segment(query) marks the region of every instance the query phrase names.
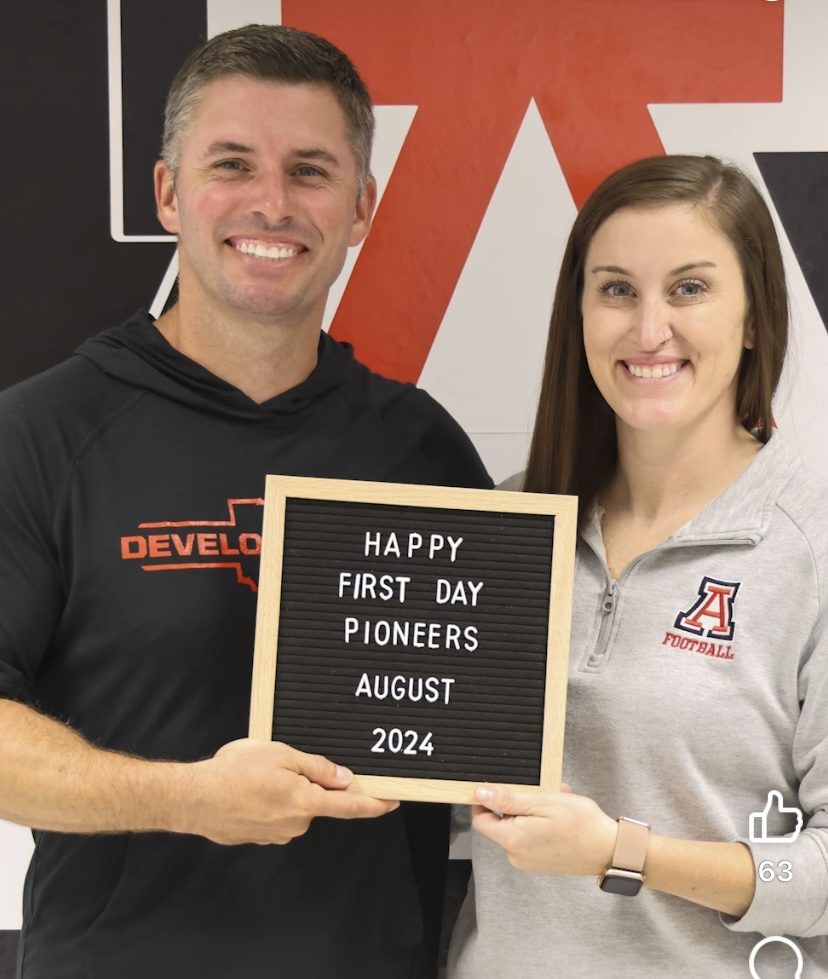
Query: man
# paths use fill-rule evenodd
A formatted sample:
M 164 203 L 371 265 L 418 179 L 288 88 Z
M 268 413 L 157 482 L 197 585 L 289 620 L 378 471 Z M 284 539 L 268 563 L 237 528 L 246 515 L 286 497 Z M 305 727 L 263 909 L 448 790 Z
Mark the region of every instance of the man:
M 272 979 L 408 979 L 432 974 L 445 846 L 445 814 L 430 807 L 397 808 L 349 790 L 350 773 L 327 760 L 280 745 L 245 741 L 255 604 L 249 577 L 259 538 L 263 477 L 267 472 L 475 486 L 491 485 L 475 452 L 454 422 L 422 391 L 375 376 L 319 329 L 326 297 L 347 252 L 368 233 L 376 198 L 369 167 L 373 120 L 369 96 L 347 57 L 320 38 L 287 28 L 251 26 L 211 39 L 185 63 L 171 88 L 155 184 L 160 222 L 180 240 L 179 303 L 155 323 L 142 313 L 86 342 L 70 360 L 0 396 L 0 442 L 6 463 L 0 487 L 0 816 L 35 827 L 36 851 L 26 884 L 19 975 L 25 979 Z

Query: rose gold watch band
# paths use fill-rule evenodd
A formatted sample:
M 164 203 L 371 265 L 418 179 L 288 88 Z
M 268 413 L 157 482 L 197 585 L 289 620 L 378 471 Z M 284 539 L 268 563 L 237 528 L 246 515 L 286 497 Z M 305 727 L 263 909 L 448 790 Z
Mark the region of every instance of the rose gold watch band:
M 621 816 L 618 820 L 618 832 L 611 867 L 641 873 L 644 867 L 650 830 L 650 825 Z

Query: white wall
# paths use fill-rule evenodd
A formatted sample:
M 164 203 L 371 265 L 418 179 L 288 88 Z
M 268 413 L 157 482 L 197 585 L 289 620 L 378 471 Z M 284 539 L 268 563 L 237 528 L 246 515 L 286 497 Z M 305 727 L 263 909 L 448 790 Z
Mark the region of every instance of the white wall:
M 535 402 L 554 282 L 549 271 L 559 260 L 575 208 L 555 153 L 533 102 L 528 103 L 522 125 L 419 382 L 448 407 L 473 438 L 496 480 L 523 466 Z M 742 165 L 763 186 L 751 154 L 762 151 L 828 151 L 828 58 L 824 55 L 828 27 L 828 4 L 821 0 L 788 0 L 786 7 L 784 100 L 779 104 L 749 105 L 652 106 L 650 111 L 667 152 L 715 153 Z M 805 461 L 828 478 L 828 438 L 823 421 L 828 415 L 828 337 L 780 224 L 780 231 L 791 285 L 794 332 L 793 352 L 778 404 L 777 422 L 796 443 Z M 0 930 L 20 926 L 20 890 L 31 844 L 28 832 L 0 822 Z M 382 189 L 389 179 L 415 109 L 410 107 L 380 107 L 376 167 Z M 346 282 L 333 292 L 327 322 Z

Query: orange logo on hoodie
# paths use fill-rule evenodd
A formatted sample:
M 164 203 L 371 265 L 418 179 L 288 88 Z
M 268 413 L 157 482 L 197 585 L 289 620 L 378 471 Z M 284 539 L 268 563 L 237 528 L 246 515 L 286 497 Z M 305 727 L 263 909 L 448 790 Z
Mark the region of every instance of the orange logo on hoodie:
M 260 498 L 227 498 L 228 520 L 197 520 L 142 522 L 137 528 L 145 533 L 120 537 L 120 551 L 122 560 L 138 560 L 148 562 L 141 564 L 141 569 L 148 572 L 215 569 L 231 569 L 235 571 L 237 582 L 257 592 L 257 582 L 243 570 L 242 559 L 246 557 L 258 557 L 261 551 L 261 534 L 257 531 L 241 532 L 237 524 L 237 508 L 248 506 L 263 507 L 264 500 Z M 261 527 L 261 515 L 256 510 L 256 526 Z M 221 532 L 211 528 L 228 528 Z

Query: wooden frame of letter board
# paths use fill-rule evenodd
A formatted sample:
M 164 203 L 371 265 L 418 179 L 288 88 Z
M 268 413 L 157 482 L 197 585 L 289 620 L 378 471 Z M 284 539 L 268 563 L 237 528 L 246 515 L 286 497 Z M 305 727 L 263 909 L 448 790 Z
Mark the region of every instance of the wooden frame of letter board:
M 555 517 L 548 620 L 547 659 L 539 785 L 501 782 L 502 787 L 525 792 L 558 791 L 561 779 L 578 498 L 569 496 L 358 481 L 268 475 L 266 486 L 254 656 L 249 737 L 260 742 L 272 740 L 277 661 L 285 510 L 288 498 L 315 500 L 548 515 Z M 462 803 L 472 803 L 480 782 L 423 778 L 355 774 L 353 786 L 374 797 L 386 799 Z

